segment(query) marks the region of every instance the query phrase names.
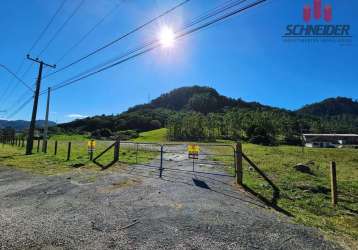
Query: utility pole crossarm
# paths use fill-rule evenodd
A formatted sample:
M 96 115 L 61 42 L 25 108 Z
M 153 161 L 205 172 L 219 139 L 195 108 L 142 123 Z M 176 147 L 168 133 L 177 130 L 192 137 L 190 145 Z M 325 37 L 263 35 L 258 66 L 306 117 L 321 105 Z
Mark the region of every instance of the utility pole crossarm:
M 27 58 L 27 59 L 33 61 L 37 63 L 41 63 L 45 66 L 53 68 L 56 68 L 56 64 L 52 65 L 46 63 L 42 61 L 38 58 L 31 58 L 31 57 L 28 53 Z

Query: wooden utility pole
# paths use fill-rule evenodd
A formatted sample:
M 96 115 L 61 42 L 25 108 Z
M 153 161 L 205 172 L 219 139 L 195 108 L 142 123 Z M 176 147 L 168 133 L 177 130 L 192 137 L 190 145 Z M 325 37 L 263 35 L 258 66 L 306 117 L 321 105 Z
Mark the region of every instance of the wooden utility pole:
M 47 99 L 46 110 L 45 121 L 44 125 L 43 142 L 42 149 L 43 153 L 46 153 L 47 151 L 47 142 L 48 126 L 49 111 L 50 101 L 50 93 L 51 89 L 49 86 L 48 91 Z
M 34 101 L 32 114 L 28 135 L 26 147 L 26 155 L 31 155 L 32 153 L 33 145 L 33 141 L 35 126 L 37 113 L 38 101 L 42 76 L 43 66 L 47 66 L 53 68 L 57 67 L 55 66 L 57 65 L 51 65 L 47 64 L 42 61 L 41 62 L 38 58 L 34 59 L 27 55 L 27 59 L 28 59 L 37 63 L 39 63 L 39 70 L 37 79 L 36 83 L 36 87 L 34 95 Z

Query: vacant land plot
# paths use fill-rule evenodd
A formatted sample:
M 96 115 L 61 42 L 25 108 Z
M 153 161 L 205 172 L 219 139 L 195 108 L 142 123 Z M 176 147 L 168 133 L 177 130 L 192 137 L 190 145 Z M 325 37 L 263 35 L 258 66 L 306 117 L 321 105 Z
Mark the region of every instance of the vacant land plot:
M 266 201 L 265 206 L 275 207 L 279 211 L 291 216 L 290 220 L 307 226 L 311 226 L 321 229 L 328 238 L 338 242 L 343 246 L 349 249 L 354 249 L 358 240 L 358 167 L 357 150 L 349 149 L 304 149 L 290 146 L 268 147 L 249 144 L 243 144 L 243 151 L 272 181 L 279 190 L 279 195 L 274 197 L 271 186 L 244 161 L 244 183 L 249 191 Z M 101 185 L 99 179 L 105 183 L 113 172 L 118 177 L 123 174 L 123 169 L 119 172 L 114 171 L 118 166 L 101 172 L 98 167 L 88 160 L 86 138 L 67 138 L 57 137 L 63 145 L 57 156 L 53 156 L 51 145 L 54 141 L 50 142 L 48 155 L 37 153 L 31 156 L 24 156 L 22 148 L 14 147 L 7 145 L 0 145 L 0 165 L 25 170 L 33 174 L 71 176 L 71 183 L 75 178 L 80 178 L 79 186 L 93 186 Z M 120 159 L 124 161 L 133 164 L 149 163 L 157 158 L 159 153 L 144 152 L 140 160 L 136 159 L 135 153 L 130 148 L 122 148 Z M 337 161 L 338 191 L 338 205 L 333 208 L 330 202 L 330 188 L 329 165 L 332 160 Z M 206 187 L 207 180 L 204 185 L 192 179 L 192 174 L 187 177 L 185 173 L 164 171 L 165 174 L 175 175 L 175 182 L 170 182 L 166 184 L 171 187 L 183 182 L 196 186 Z M 122 182 L 104 186 L 101 192 L 124 187 L 128 188 L 146 184 L 143 180 L 130 179 Z M 224 156 L 233 152 L 227 152 L 228 148 L 222 147 L 212 147 L 211 149 L 216 155 L 213 160 L 220 162 L 229 162 L 232 166 L 232 159 Z M 214 182 L 215 186 L 234 192 L 239 195 L 243 195 L 225 181 L 209 177 L 209 181 Z M 163 130 L 152 132 L 148 132 L 140 137 L 139 141 L 145 141 L 146 137 L 159 141 L 165 140 L 163 136 Z M 73 153 L 70 161 L 66 161 L 66 146 L 69 139 L 73 141 Z M 298 171 L 293 167 L 299 163 L 309 166 L 309 172 Z M 113 142 L 97 142 L 97 153 Z M 159 177 L 155 169 L 145 174 L 155 179 Z M 101 161 L 110 161 L 114 157 L 110 151 Z M 233 168 L 226 169 L 232 174 Z M 216 189 L 209 185 L 211 192 Z M 167 162 L 172 166 L 176 162 Z M 164 181 L 156 179 L 155 183 Z M 47 177 L 42 177 L 47 181 Z
M 164 171 L 162 180 L 157 177 L 157 171 L 152 171 L 143 165 L 131 166 L 114 166 L 109 170 L 100 174 L 80 168 L 73 172 L 52 176 L 34 175 L 12 168 L 0 167 L 0 249 L 7 249 L 214 249 L 340 249 L 335 244 L 326 240 L 317 230 L 294 224 L 286 217 L 266 208 L 260 201 L 236 188 L 210 176 L 192 173 Z M 196 183 L 206 183 L 205 188 Z

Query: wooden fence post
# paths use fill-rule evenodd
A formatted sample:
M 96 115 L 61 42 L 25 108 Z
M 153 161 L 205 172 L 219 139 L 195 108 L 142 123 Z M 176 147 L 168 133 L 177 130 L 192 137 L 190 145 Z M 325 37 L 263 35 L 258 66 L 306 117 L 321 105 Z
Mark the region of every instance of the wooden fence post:
M 161 145 L 160 150 L 160 165 L 159 174 L 159 178 L 162 178 L 163 168 L 163 145 Z
M 242 185 L 243 183 L 243 174 L 242 157 L 242 146 L 241 142 L 237 142 L 236 147 L 236 180 L 237 184 Z
M 68 145 L 67 157 L 67 161 L 71 160 L 70 159 L 71 153 L 71 142 L 69 142 Z
M 91 162 L 93 159 L 93 148 L 94 150 L 93 145 L 94 141 L 95 140 L 91 139 L 90 144 L 90 150 L 89 154 Z
M 40 139 L 38 139 L 37 142 L 37 152 L 39 152 L 40 143 Z
M 57 155 L 57 151 L 58 143 L 59 142 L 55 141 L 54 150 L 54 155 Z
M 331 175 L 331 190 L 332 204 L 334 207 L 337 203 L 337 187 L 336 170 L 336 162 L 332 161 L 331 164 L 331 169 L 330 167 Z
M 47 153 L 47 144 L 48 140 L 43 140 L 43 152 L 46 153 Z
M 115 142 L 114 149 L 114 160 L 115 162 L 119 161 L 120 147 L 120 140 L 118 140 Z

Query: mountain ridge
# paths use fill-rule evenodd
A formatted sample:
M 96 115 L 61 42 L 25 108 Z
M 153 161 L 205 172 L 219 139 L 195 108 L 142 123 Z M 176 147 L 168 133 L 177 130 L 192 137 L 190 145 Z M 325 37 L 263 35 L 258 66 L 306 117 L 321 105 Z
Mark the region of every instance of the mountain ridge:
M 358 102 L 350 98 L 342 97 L 328 98 L 316 103 L 308 104 L 297 110 L 293 111 L 262 104 L 258 102 L 247 102 L 238 97 L 237 99 L 221 95 L 213 88 L 205 86 L 199 86 L 195 85 L 173 89 L 173 90 L 163 94 L 147 103 L 136 105 L 130 108 L 126 111 L 116 115 L 98 115 L 72 121 L 67 123 L 59 124 L 54 127 L 60 131 L 82 133 L 86 132 L 93 133 L 100 130 L 107 130 L 103 134 L 110 134 L 114 131 L 120 131 L 133 130 L 139 132 L 165 127 L 170 119 L 178 114 L 195 113 L 201 114 L 205 116 L 212 114 L 217 114 L 224 119 L 225 115 L 235 112 L 235 119 L 240 119 L 247 116 L 251 119 L 266 116 L 265 120 L 274 118 L 280 123 L 275 125 L 280 127 L 291 126 L 290 130 L 295 131 L 301 130 L 318 132 L 321 131 L 337 131 L 358 132 Z M 26 121 L 19 120 L 17 128 L 26 128 Z M 0 121 L 0 128 L 4 126 L 4 121 Z M 16 121 L 8 121 L 7 125 L 10 124 Z M 290 122 L 290 125 L 283 125 Z M 297 123 L 301 127 L 299 130 Z
M 271 112 L 272 116 L 276 116 L 282 123 L 286 123 L 288 119 L 292 123 L 299 123 L 305 130 L 322 131 L 328 130 L 337 131 L 354 130 L 358 122 L 358 109 L 357 102 L 345 97 L 328 98 L 320 102 L 306 105 L 300 109 L 293 111 L 261 104 L 257 102 L 246 102 L 240 98 L 236 99 L 220 95 L 215 89 L 205 86 L 199 86 L 195 85 L 173 89 L 173 90 L 163 94 L 147 103 L 136 105 L 117 115 L 107 115 L 95 116 L 73 121 L 68 123 L 60 124 L 59 127 L 67 131 L 83 132 L 84 131 L 91 132 L 102 129 L 108 129 L 112 131 L 132 130 L 139 131 L 145 131 L 165 127 L 169 118 L 179 113 L 188 113 L 195 112 L 205 116 L 211 113 L 221 114 L 221 116 L 234 111 L 245 111 L 250 112 L 257 117 L 259 113 L 265 114 Z M 298 130 L 296 125 L 295 131 Z
M 30 121 L 22 120 L 10 120 L 0 119 L 0 129 L 7 128 L 7 127 L 12 128 L 18 131 L 20 131 L 28 128 L 29 127 Z M 36 123 L 36 127 L 40 128 L 44 127 L 45 120 L 37 120 Z M 53 126 L 57 125 L 55 122 L 51 121 L 49 121 L 49 126 Z
M 334 98 L 327 98 L 319 102 L 311 103 L 313 104 L 308 104 L 297 110 L 298 113 L 322 117 L 323 116 L 328 116 L 351 115 L 358 116 L 358 101 L 354 101 L 352 98 L 342 97 L 339 96 Z

